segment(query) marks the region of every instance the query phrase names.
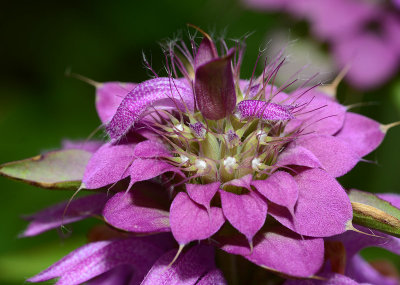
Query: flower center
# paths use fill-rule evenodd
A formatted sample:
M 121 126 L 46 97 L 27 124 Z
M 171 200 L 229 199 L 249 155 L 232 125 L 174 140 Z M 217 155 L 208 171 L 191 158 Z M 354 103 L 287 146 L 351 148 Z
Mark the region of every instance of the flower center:
M 265 101 L 258 105 L 256 111 L 252 112 L 247 101 L 245 115 L 239 118 L 235 115 L 230 115 L 220 120 L 208 120 L 203 118 L 200 112 L 189 114 L 178 112 L 169 114 L 170 119 L 163 127 L 163 135 L 166 144 L 170 145 L 177 157 L 169 158 L 170 162 L 180 168 L 192 182 L 204 184 L 219 181 L 223 183 L 240 178 L 251 173 L 255 179 L 265 179 L 276 169 L 275 165 L 278 155 L 293 138 L 293 133 L 286 133 L 284 130 L 288 120 L 273 120 L 274 113 L 263 114 L 260 106 L 266 106 Z M 288 108 L 277 105 L 281 108 Z

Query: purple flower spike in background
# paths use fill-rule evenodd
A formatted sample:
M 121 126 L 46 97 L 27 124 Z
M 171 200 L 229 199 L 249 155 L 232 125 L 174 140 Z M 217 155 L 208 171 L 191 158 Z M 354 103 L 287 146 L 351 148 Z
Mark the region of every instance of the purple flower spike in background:
M 296 19 L 306 20 L 310 25 L 310 32 L 321 41 L 329 44 L 337 65 L 340 69 L 346 66 L 351 66 L 346 78 L 350 83 L 359 89 L 370 89 L 378 87 L 394 76 L 399 69 L 400 57 L 400 14 L 395 10 L 400 8 L 399 1 L 379 1 L 357 0 L 307 0 L 303 1 L 291 0 L 243 0 L 244 4 L 252 9 L 289 13 Z
M 400 254 L 400 198 L 396 195 L 377 196 L 357 190 L 346 191 L 336 180 L 348 172 L 380 145 L 389 129 L 398 123 L 384 125 L 361 115 L 350 112 L 335 99 L 336 89 L 329 93 L 319 86 L 301 86 L 289 93 L 271 84 L 284 60 L 278 56 L 265 66 L 261 76 L 243 80 L 239 78 L 245 45 L 237 41 L 233 50 L 222 40 L 220 50 L 208 34 L 197 28 L 204 37 L 199 45 L 192 38 L 191 51 L 183 41 L 167 45 L 167 74 L 136 84 L 107 83 L 97 86 L 97 110 L 110 140 L 100 146 L 98 142 L 90 142 L 90 147 L 68 141 L 63 149 L 35 158 L 2 165 L 0 171 L 4 175 L 46 188 L 77 189 L 89 192 L 89 196 L 72 199 L 69 203 L 59 204 L 27 217 L 31 222 L 22 236 L 32 236 L 88 217 L 97 216 L 105 223 L 89 231 L 89 242 L 27 281 L 38 282 L 58 278 L 58 284 L 227 284 L 281 284 L 288 278 L 287 284 L 356 284 L 364 282 L 394 284 L 395 279 L 383 276 L 357 255 L 363 247 L 379 245 Z M 113 96 L 125 91 L 124 97 L 117 100 Z M 332 253 L 335 245 L 341 249 L 336 255 Z

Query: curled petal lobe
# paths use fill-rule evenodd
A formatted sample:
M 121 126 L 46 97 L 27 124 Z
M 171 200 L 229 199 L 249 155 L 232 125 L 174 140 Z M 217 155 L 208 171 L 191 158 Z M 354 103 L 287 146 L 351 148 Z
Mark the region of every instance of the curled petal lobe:
M 262 119 L 266 121 L 285 121 L 290 120 L 295 118 L 291 112 L 291 108 L 290 106 L 275 104 L 277 103 L 269 103 L 264 101 L 256 100 L 243 100 L 236 106 L 237 114 L 240 119 L 257 118 Z
M 181 80 L 175 80 L 171 78 L 155 78 L 139 84 L 130 92 L 126 96 L 122 101 L 113 117 L 106 127 L 108 133 L 112 139 L 119 139 L 137 122 L 144 116 L 149 107 L 155 105 L 172 108 L 179 108 L 184 110 L 185 106 L 192 110 L 193 108 L 193 94 L 191 88 Z
M 195 95 L 197 107 L 206 119 L 219 120 L 231 114 L 235 108 L 236 102 L 236 94 L 232 70 L 231 61 L 234 51 L 232 50 L 225 57 L 214 59 L 200 66 L 196 69 L 194 85 Z
M 207 239 L 218 231 L 225 221 L 221 209 L 216 207 L 211 207 L 209 213 L 203 208 L 192 201 L 186 193 L 180 192 L 175 198 L 171 205 L 170 212 L 170 220 L 171 230 L 173 235 L 180 245 L 186 244 L 192 241 Z
M 326 172 L 320 169 L 309 169 L 293 177 L 298 185 L 299 193 L 298 198 L 293 218 L 285 208 L 271 204 L 269 208 L 269 214 L 285 226 L 299 234 L 307 236 L 320 237 L 327 237 L 345 232 L 347 224 L 352 220 L 352 209 L 350 201 L 346 193 L 339 183 Z

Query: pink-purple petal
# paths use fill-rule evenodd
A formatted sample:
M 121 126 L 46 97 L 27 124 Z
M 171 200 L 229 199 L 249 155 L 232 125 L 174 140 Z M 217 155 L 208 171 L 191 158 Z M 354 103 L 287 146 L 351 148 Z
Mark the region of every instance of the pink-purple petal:
M 142 280 L 135 280 L 134 268 L 130 265 L 124 264 L 126 265 L 121 265 L 114 268 L 90 280 L 85 284 L 88 285 L 97 285 L 116 284 L 140 284 L 138 283 Z M 137 281 L 137 283 L 132 282 Z
M 346 266 L 346 275 L 360 283 L 370 284 L 389 285 L 398 285 L 398 281 L 393 278 L 387 277 L 381 274 L 359 255 L 357 254 L 348 260 Z
M 252 177 L 251 173 L 240 178 L 229 181 L 223 185 L 231 185 L 233 186 L 246 188 L 247 190 L 251 190 Z
M 118 107 L 124 98 L 131 90 L 135 88 L 136 84 L 132 83 L 110 82 L 100 83 L 96 90 L 96 109 L 100 118 L 103 123 L 107 123 L 114 115 Z
M 278 156 L 277 165 L 282 166 L 291 165 L 295 165 L 304 166 L 312 168 L 320 168 L 322 167 L 321 163 L 315 155 L 309 150 L 301 146 L 296 145 L 296 141 L 294 143 L 285 148 L 283 152 Z
M 31 282 L 40 282 L 59 277 L 57 284 L 62 285 L 71 285 L 83 283 L 112 269 L 121 265 L 128 264 L 132 265 L 135 271 L 135 275 L 143 278 L 156 260 L 160 256 L 167 250 L 171 248 L 170 242 L 165 243 L 166 239 L 162 236 L 158 236 L 151 239 L 145 238 L 132 238 L 120 240 L 95 242 L 84 246 L 74 251 L 44 271 L 26 281 Z
M 338 177 L 342 176 L 351 170 L 360 160 L 360 156 L 354 151 L 352 147 L 340 139 L 327 135 L 310 135 L 296 140 L 295 145 L 303 147 L 307 149 L 313 153 L 321 163 L 323 168 L 330 174 L 335 177 Z
M 223 241 L 222 249 L 229 253 L 241 255 L 259 266 L 288 275 L 298 277 L 310 277 L 318 271 L 324 262 L 324 242 L 322 238 L 309 238 L 300 236 L 283 228 L 273 230 L 257 234 L 254 239 L 254 249 L 250 252 L 245 240 L 240 238 L 234 239 L 231 238 Z
M 148 141 L 139 142 L 135 147 L 133 154 L 135 157 L 144 158 L 145 158 L 168 157 L 172 155 L 166 146 L 160 142 L 156 141 L 146 140 Z
M 382 130 L 381 125 L 377 122 L 371 119 L 361 115 L 355 113 L 347 112 L 346 117 L 343 128 L 334 136 L 348 143 L 355 152 L 361 157 L 366 155 L 371 152 L 378 147 L 384 138 L 385 134 Z
M 181 176 L 185 175 L 176 167 L 168 163 L 161 160 L 153 159 L 144 159 L 136 158 L 132 163 L 128 171 L 130 176 L 130 183 L 128 189 L 137 182 L 151 179 L 167 172 L 173 172 Z
M 90 243 L 81 247 L 70 253 L 59 261 L 52 265 L 47 269 L 32 277 L 27 280 L 29 282 L 41 282 L 55 278 L 59 277 L 73 269 L 76 265 L 83 261 L 92 255 L 96 254 L 106 247 L 112 243 L 109 241 L 99 241 L 101 242 Z
M 264 224 L 267 214 L 267 210 L 268 208 L 266 202 L 259 197 L 257 193 L 251 192 L 239 195 L 222 190 L 220 190 L 221 202 L 222 209 L 225 217 L 238 231 L 245 235 L 249 242 L 251 242 L 254 236 L 261 228 Z
M 207 239 L 218 231 L 225 221 L 221 209 L 213 206 L 208 213 L 207 210 L 193 202 L 187 194 L 181 191 L 175 198 L 171 205 L 170 212 L 170 220 L 171 230 L 173 235 L 179 244 L 183 245 L 193 241 Z
M 125 178 L 129 175 L 128 168 L 134 160 L 133 152 L 134 148 L 134 144 L 127 144 L 115 145 L 108 143 L 100 148 L 96 153 L 94 153 L 86 167 L 85 173 L 82 181 L 86 189 L 93 189 L 100 188 L 114 183 Z
M 289 121 L 285 129 L 286 132 L 291 132 L 297 129 L 300 123 L 303 133 L 311 133 L 332 135 L 342 128 L 345 118 L 346 108 L 333 100 L 333 99 L 320 91 L 314 89 L 309 91 L 304 94 L 305 90 L 301 89 L 290 95 L 293 100 L 291 104 L 299 106 L 295 113 L 296 119 Z
M 274 203 L 287 208 L 290 213 L 294 213 L 294 208 L 298 198 L 298 193 L 299 191 L 298 186 L 294 178 L 289 173 L 280 171 L 273 173 L 270 177 L 265 180 L 256 180 L 251 183 L 265 198 Z
M 352 257 L 364 248 L 371 247 L 380 247 L 388 250 L 399 255 L 400 255 L 400 239 L 374 230 L 374 231 L 364 227 L 358 226 L 354 226 L 359 230 L 368 234 L 376 235 L 372 236 L 353 231 L 347 231 L 340 235 L 334 236 L 330 238 L 331 240 L 340 241 L 342 242 L 346 249 L 347 256 Z
M 162 205 L 156 200 L 146 196 L 146 191 L 160 194 L 160 198 L 168 198 L 161 191 L 166 189 L 157 189 L 155 185 L 154 186 L 149 183 L 142 186 L 141 189 L 134 189 L 139 187 L 133 187 L 129 193 L 124 192 L 120 192 L 114 195 L 107 203 L 103 210 L 103 214 L 105 221 L 113 226 L 113 227 L 127 231 L 138 233 L 170 232 L 169 215 L 168 211 L 163 209 Z
M 378 197 L 384 200 L 385 200 L 390 203 L 395 207 L 399 208 L 400 210 L 400 196 L 399 194 L 391 193 L 380 193 L 382 194 L 377 194 Z
M 299 187 L 299 194 L 293 218 L 285 208 L 274 205 L 270 205 L 268 213 L 285 226 L 301 235 L 317 237 L 325 237 L 339 234 L 346 231 L 346 227 L 352 218 L 352 209 L 350 201 L 346 193 L 339 183 L 326 172 L 320 169 L 310 169 L 302 172 L 294 177 Z
M 354 85 L 359 88 L 366 89 L 371 89 L 381 84 L 392 76 L 396 71 L 398 67 L 398 57 L 396 49 L 390 49 L 390 43 L 379 35 L 368 32 L 359 33 L 346 40 L 335 42 L 333 46 L 333 53 L 336 58 L 339 65 L 342 66 L 346 66 L 350 61 L 351 67 L 347 75 L 347 79 Z
M 200 279 L 201 280 L 197 282 L 196 285 L 213 285 L 211 284 L 220 285 L 226 285 L 228 284 L 225 279 L 221 271 L 217 269 L 215 269 L 210 271 Z
M 34 236 L 46 231 L 71 223 L 96 215 L 100 215 L 103 208 L 108 198 L 106 194 L 100 194 L 90 195 L 72 200 L 68 206 L 68 202 L 64 202 L 52 206 L 32 215 L 26 217 L 24 218 L 31 221 L 26 230 L 20 235 L 23 237 Z
M 186 190 L 190 198 L 195 202 L 203 206 L 208 210 L 206 211 L 210 211 L 210 203 L 216 192 L 218 191 L 220 184 L 219 182 L 213 182 L 215 183 L 203 184 L 186 184 Z
M 283 284 L 285 285 L 369 285 L 367 284 L 361 284 L 348 277 L 341 274 L 335 273 L 333 274 L 328 274 L 323 276 L 321 276 L 326 279 L 322 280 L 314 279 L 288 280 Z M 318 276 L 322 277 L 320 276 L 318 273 Z
M 107 131 L 111 138 L 117 140 L 127 133 L 130 128 L 144 116 L 149 107 L 155 105 L 164 107 L 185 109 L 185 106 L 191 110 L 193 110 L 194 103 L 192 89 L 184 81 L 171 78 L 155 78 L 139 84 L 130 92 L 126 96 L 122 101 L 113 117 L 106 127 Z
M 155 284 L 160 285 L 195 285 L 203 275 L 207 274 L 211 270 L 215 268 L 214 257 L 214 250 L 211 246 L 201 245 L 196 245 L 188 250 L 187 252 L 181 254 L 179 258 L 170 266 L 168 266 L 176 254 L 176 249 L 165 254 L 160 258 L 156 262 L 146 276 L 141 284 L 144 285 L 151 285 Z

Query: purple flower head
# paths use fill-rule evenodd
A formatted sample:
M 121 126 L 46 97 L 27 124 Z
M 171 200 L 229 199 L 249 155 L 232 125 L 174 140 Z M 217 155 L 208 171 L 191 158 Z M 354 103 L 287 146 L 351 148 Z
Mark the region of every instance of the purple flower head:
M 377 87 L 392 77 L 398 70 L 400 59 L 400 43 L 399 39 L 400 29 L 400 18 L 398 13 L 399 1 L 393 1 L 392 6 L 384 1 L 352 0 L 307 0 L 303 1 L 289 0 L 243 0 L 248 7 L 259 10 L 279 11 L 288 13 L 298 19 L 303 19 L 309 22 L 312 34 L 322 41 L 328 43 L 339 67 L 351 66 L 347 78 L 352 85 L 362 89 L 369 89 Z
M 62 211 L 65 204 L 60 204 L 28 217 L 31 222 L 24 235 L 29 236 L 94 215 L 101 216 L 110 227 L 103 228 L 89 244 L 80 248 L 28 281 L 38 282 L 60 277 L 59 284 L 78 284 L 84 282 L 103 284 L 107 282 L 138 284 L 226 284 L 221 271 L 216 266 L 214 256 L 216 247 L 226 254 L 242 256 L 253 270 L 267 270 L 298 278 L 310 278 L 319 273 L 325 264 L 325 241 L 329 238 L 345 234 L 354 228 L 352 224 L 354 203 L 336 179 L 350 171 L 363 157 L 375 149 L 382 141 L 388 128 L 366 117 L 352 113 L 321 89 L 301 87 L 289 94 L 271 84 L 283 62 L 279 55 L 265 66 L 261 75 L 247 80 L 239 80 L 244 45 L 236 42 L 236 50 L 229 50 L 225 42 L 221 44 L 226 55 L 220 56 L 210 36 L 202 32 L 204 38 L 198 48 L 194 40 L 192 51 L 183 43 L 172 43 L 166 51 L 168 74 L 132 86 L 116 108 L 114 100 L 105 100 L 98 109 L 111 141 L 92 148 L 80 147 L 79 152 L 85 151 L 87 160 L 80 189 L 104 192 L 74 200 Z M 33 172 L 29 181 L 43 179 L 38 173 Z M 227 267 L 227 259 L 218 259 L 218 266 Z M 121 91 L 120 86 L 103 84 L 113 90 Z M 47 160 L 34 161 L 43 169 Z M 104 88 L 101 98 L 111 98 Z M 57 167 L 53 157 L 49 165 Z M 60 179 L 58 175 L 50 179 Z
M 185 45 L 170 46 L 169 55 L 171 64 L 169 77 L 153 79 L 140 84 L 124 98 L 107 126 L 107 130 L 114 142 L 106 145 L 94 154 L 86 169 L 82 186 L 89 189 L 111 186 L 129 177 L 129 201 L 126 194 L 116 194 L 105 206 L 103 215 L 109 224 L 124 231 L 140 233 L 149 233 L 170 231 L 181 248 L 195 241 L 214 237 L 225 251 L 243 256 L 255 264 L 296 277 L 310 277 L 318 271 L 323 262 L 324 248 L 322 238 L 343 233 L 351 227 L 352 208 L 347 194 L 335 179 L 352 169 L 362 157 L 378 146 L 384 135 L 378 124 L 365 125 L 367 130 L 378 132 L 375 141 L 364 138 L 369 144 L 364 146 L 361 141 L 354 145 L 350 141 L 366 130 L 356 128 L 346 133 L 350 113 L 333 99 L 317 89 L 300 89 L 290 94 L 269 85 L 282 63 L 279 56 L 265 67 L 262 76 L 246 81 L 237 79 L 240 72 L 243 49 L 227 50 L 227 55 L 219 58 L 214 42 L 206 34 L 199 47 L 191 53 Z M 163 186 L 157 190 L 159 199 L 147 199 L 144 209 L 138 182 L 158 177 Z M 302 264 L 289 264 L 273 257 L 279 252 L 285 260 L 285 252 L 297 260 L 309 256 Z M 146 135 L 142 142 L 122 143 L 122 135 L 128 137 L 144 130 Z M 184 54 L 186 65 L 173 53 L 177 49 Z M 185 79 L 172 77 L 178 69 Z M 267 217 L 273 217 L 280 225 L 276 225 Z M 170 201 L 160 204 L 157 200 Z

